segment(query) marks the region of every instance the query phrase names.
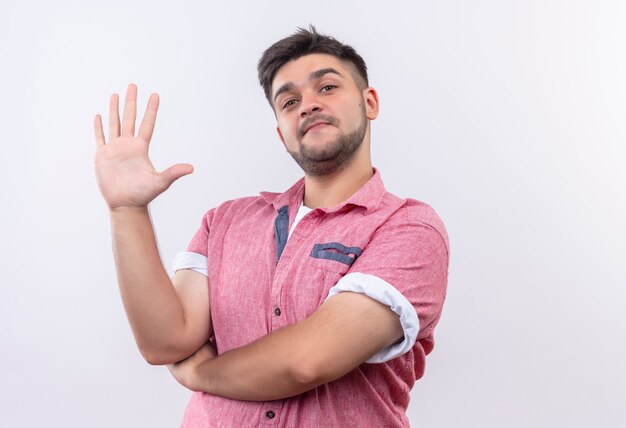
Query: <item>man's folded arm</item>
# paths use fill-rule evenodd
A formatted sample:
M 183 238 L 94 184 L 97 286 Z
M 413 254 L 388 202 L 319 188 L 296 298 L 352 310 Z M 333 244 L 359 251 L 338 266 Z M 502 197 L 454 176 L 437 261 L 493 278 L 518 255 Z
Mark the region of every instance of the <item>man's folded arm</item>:
M 228 352 L 199 364 L 196 370 L 198 390 L 233 399 L 257 401 L 280 399 L 299 394 L 339 378 L 355 368 L 383 349 L 387 348 L 402 339 L 404 335 L 399 316 L 387 306 L 361 293 L 343 292 L 330 298 L 305 320 L 276 331 L 245 346 Z
M 155 320 L 151 328 L 152 333 L 147 333 L 147 327 L 143 330 L 135 329 L 133 331 L 140 351 L 145 360 L 152 365 L 162 365 L 174 363 L 187 358 L 203 345 L 212 336 L 212 327 L 210 315 L 207 277 L 191 270 L 180 270 L 170 279 L 179 301 L 179 314 L 172 313 L 171 303 L 162 301 L 163 305 L 161 309 L 153 309 L 168 318 L 159 323 Z M 156 300 L 153 294 L 152 300 Z M 167 317 L 168 313 L 172 317 Z
M 245 346 L 227 352 L 217 357 L 205 357 L 211 352 L 199 354 L 173 371 L 179 382 L 190 388 L 233 399 L 257 401 L 280 399 L 299 394 L 341 377 L 365 362 L 380 363 L 397 357 L 411 350 L 417 340 L 429 337 L 438 321 L 446 292 L 449 252 L 445 230 L 435 213 L 422 207 L 410 207 L 386 222 L 371 239 L 367 247 L 351 266 L 349 271 L 329 292 L 327 300 L 306 319 L 271 333 Z M 436 227 L 419 220 L 427 215 Z
M 206 276 L 190 270 L 176 272 L 173 278 L 170 278 L 162 265 L 151 220 L 147 209 L 112 211 L 112 228 L 114 252 L 120 290 L 126 313 L 137 344 L 144 358 L 151 364 L 169 364 L 184 359 L 194 352 L 208 340 L 212 331 L 209 304 L 208 280 Z

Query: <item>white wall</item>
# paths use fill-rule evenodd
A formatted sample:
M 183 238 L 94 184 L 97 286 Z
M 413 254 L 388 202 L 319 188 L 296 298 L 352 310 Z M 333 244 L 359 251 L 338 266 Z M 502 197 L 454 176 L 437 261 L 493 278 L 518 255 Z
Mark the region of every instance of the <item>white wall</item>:
M 368 62 L 372 85 L 379 90 L 383 111 L 373 127 L 373 158 L 389 190 L 433 204 L 449 229 L 452 253 L 448 298 L 424 378 L 414 388 L 408 416 L 415 427 L 613 427 L 626 425 L 623 403 L 626 395 L 626 276 L 623 259 L 626 254 L 626 3 L 618 1 L 479 1 L 443 0 L 435 2 L 292 2 L 186 2 L 184 6 L 139 2 L 3 2 L 0 6 L 0 154 L 0 258 L 3 271 L 0 290 L 0 425 L 10 427 L 178 426 L 189 394 L 173 381 L 165 368 L 148 366 L 137 352 L 123 311 L 115 279 L 107 214 L 93 178 L 92 115 L 106 112 L 109 93 L 123 93 L 128 82 L 137 82 L 142 112 L 150 92 L 161 94 L 161 106 L 151 156 L 160 169 L 184 160 L 193 163 L 197 171 L 175 185 L 152 206 L 163 258 L 168 263 L 184 247 L 207 209 L 229 198 L 285 189 L 302 174 L 276 138 L 274 118 L 257 83 L 255 66 L 262 51 L 275 41 L 310 23 L 355 47 Z

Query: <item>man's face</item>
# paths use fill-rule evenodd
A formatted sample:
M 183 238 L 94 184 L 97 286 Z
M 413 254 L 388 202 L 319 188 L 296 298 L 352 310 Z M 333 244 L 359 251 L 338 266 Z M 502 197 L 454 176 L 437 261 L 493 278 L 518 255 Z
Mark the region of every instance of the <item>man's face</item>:
M 288 62 L 278 70 L 272 84 L 272 100 L 278 124 L 277 130 L 282 141 L 287 150 L 304 171 L 311 176 L 323 176 L 338 171 L 347 166 L 361 146 L 368 130 L 368 119 L 374 119 L 377 114 L 377 95 L 372 88 L 360 89 L 355 80 L 356 71 L 348 64 L 331 55 L 323 54 L 311 54 Z

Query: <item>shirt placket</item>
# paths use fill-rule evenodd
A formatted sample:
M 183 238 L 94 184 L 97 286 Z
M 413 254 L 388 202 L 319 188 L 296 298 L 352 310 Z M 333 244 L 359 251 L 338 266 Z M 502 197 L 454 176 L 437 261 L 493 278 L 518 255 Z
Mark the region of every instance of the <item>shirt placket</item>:
M 283 206 L 279 209 L 277 215 L 275 223 L 275 239 L 277 250 L 277 256 L 271 290 L 271 298 L 270 331 L 272 332 L 288 325 L 294 321 L 287 317 L 280 298 L 283 287 L 288 286 L 298 279 L 289 273 L 294 271 L 292 266 L 294 254 L 309 234 L 311 230 L 317 223 L 318 213 L 311 212 L 301 219 L 296 226 L 298 233 L 293 233 L 288 237 L 289 221 L 285 222 L 285 215 L 290 216 L 289 211 L 296 208 Z M 262 403 L 259 419 L 259 425 L 270 426 L 279 425 L 284 403 L 283 399 L 269 402 Z
M 261 412 L 259 416 L 258 425 L 269 426 L 276 426 L 280 424 L 281 416 L 284 404 L 284 401 L 280 400 L 269 402 L 261 404 Z
M 275 222 L 276 264 L 272 281 L 271 291 L 270 322 L 270 333 L 287 325 L 281 306 L 280 296 L 283 285 L 287 278 L 289 263 L 291 259 L 289 249 L 293 244 L 287 246 L 288 239 L 289 219 L 289 209 L 286 205 L 278 210 Z M 269 426 L 276 426 L 280 424 L 281 416 L 284 404 L 284 400 L 277 400 L 268 402 L 260 403 L 260 409 L 258 425 Z
M 290 282 L 296 281 L 298 279 L 289 274 L 295 270 L 291 265 L 295 252 L 300 246 L 305 237 L 309 235 L 311 227 L 315 226 L 318 215 L 315 210 L 304 216 L 296 226 L 298 233 L 293 233 L 289 236 L 289 225 L 295 217 L 296 212 L 296 207 L 290 206 L 291 207 L 283 206 L 278 211 L 275 221 L 275 236 L 277 259 L 272 281 L 271 294 L 271 298 L 270 331 L 274 331 L 289 324 L 289 320 L 284 315 L 284 309 L 280 298 L 283 287 Z
M 297 280 L 293 275 L 294 270 L 291 264 L 296 251 L 311 233 L 312 228 L 316 227 L 319 222 L 319 214 L 316 209 L 304 216 L 296 226 L 290 235 L 288 235 L 289 222 L 285 225 L 284 217 L 289 214 L 289 210 L 295 210 L 294 207 L 288 207 L 284 206 L 279 209 L 275 223 L 275 233 L 277 249 L 277 258 L 271 290 L 271 301 L 273 313 L 270 316 L 270 327 L 272 332 L 289 324 L 288 320 L 283 315 L 284 311 L 280 297 L 283 287 Z M 297 229 L 298 233 L 294 233 Z
M 270 298 L 271 302 L 270 308 L 272 312 L 269 314 L 270 320 L 270 333 L 280 328 L 284 325 L 283 321 L 280 297 L 282 287 L 287 271 L 288 262 L 290 258 L 287 251 L 287 245 L 289 222 L 289 207 L 285 205 L 278 210 L 275 222 L 276 262 L 276 266 L 274 271 L 274 275 L 272 279 L 271 294 Z

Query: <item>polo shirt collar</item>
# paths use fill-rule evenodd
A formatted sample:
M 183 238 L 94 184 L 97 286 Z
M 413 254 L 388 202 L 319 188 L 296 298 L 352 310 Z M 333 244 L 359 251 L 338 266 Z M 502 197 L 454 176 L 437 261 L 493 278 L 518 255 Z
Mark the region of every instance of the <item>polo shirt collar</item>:
M 325 212 L 329 213 L 338 211 L 348 204 L 364 207 L 368 211 L 373 211 L 377 209 L 381 202 L 386 191 L 379 172 L 374 166 L 373 170 L 375 174 L 358 190 L 348 199 L 337 206 L 326 208 L 318 208 Z M 283 193 L 265 192 L 260 193 L 263 199 L 268 203 L 273 204 L 274 208 L 277 210 L 286 205 L 291 207 L 298 206 L 302 202 L 304 194 L 304 176 Z

